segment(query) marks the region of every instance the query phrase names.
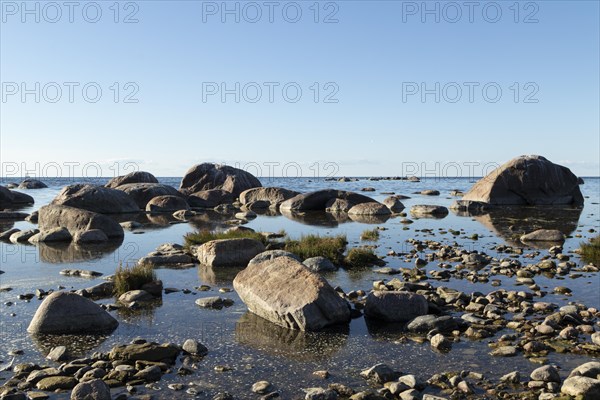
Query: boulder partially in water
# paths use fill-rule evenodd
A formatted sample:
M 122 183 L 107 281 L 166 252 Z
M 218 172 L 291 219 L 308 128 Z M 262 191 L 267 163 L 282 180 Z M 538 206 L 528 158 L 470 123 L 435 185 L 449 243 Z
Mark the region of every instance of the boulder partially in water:
M 3 186 L 0 186 L 0 209 L 7 208 L 11 208 L 17 206 L 30 204 L 34 204 L 34 199 L 30 196 L 26 194 L 19 192 L 11 190 Z
M 257 263 L 252 263 L 235 277 L 233 284 L 236 291 L 250 311 L 274 323 L 287 328 L 305 331 L 316 331 L 331 325 L 346 323 L 350 320 L 350 309 L 348 303 L 340 297 L 324 278 L 317 273 L 310 270 L 300 262 L 292 258 L 283 256 Z
M 401 291 L 374 291 L 367 296 L 365 310 L 365 315 L 371 318 L 380 319 L 389 322 L 401 322 L 411 320 L 419 316 L 426 315 L 428 311 L 428 303 L 426 299 L 423 295 Z
M 184 197 L 181 193 L 171 186 L 155 183 L 126 183 L 128 184 L 123 184 L 117 187 L 117 190 L 123 191 L 130 196 L 137 205 L 139 209 L 145 209 L 148 203 L 154 198 L 160 196 L 171 196 Z
M 324 211 L 326 208 L 331 206 L 336 199 L 346 200 L 350 208 L 358 204 L 376 202 L 374 199 L 357 193 L 346 191 L 330 189 L 326 189 L 297 195 L 281 203 L 280 208 L 282 210 L 299 211 Z
M 197 248 L 196 253 L 200 264 L 216 267 L 244 267 L 256 256 L 265 250 L 264 244 L 257 240 L 246 238 L 237 238 L 233 239 L 225 239 L 213 240 L 203 244 Z
M 118 321 L 94 302 L 77 294 L 64 292 L 55 292 L 46 297 L 36 312 L 27 330 L 31 333 L 36 334 L 75 334 L 104 332 L 114 330 L 118 325 Z
M 105 214 L 132 213 L 139 212 L 139 208 L 130 196 L 121 191 L 100 186 L 85 184 L 75 184 L 64 187 L 54 199 L 51 204 L 63 206 L 67 206 L 98 213 Z
M 579 179 L 566 167 L 555 164 L 541 156 L 532 155 L 514 158 L 496 169 L 480 180 L 464 195 L 463 200 L 478 201 L 495 205 L 569 205 L 582 206 L 584 201 L 579 186 Z
M 131 173 L 121 176 L 116 177 L 111 179 L 105 186 L 109 188 L 116 188 L 121 185 L 133 183 L 158 183 L 157 177 L 148 172 L 140 171 L 136 171 Z
M 239 195 L 240 202 L 244 205 L 259 201 L 266 201 L 272 206 L 278 205 L 284 201 L 289 199 L 299 194 L 298 192 L 278 187 L 258 187 L 246 190 Z
M 183 210 L 189 210 L 189 205 L 186 200 L 181 197 L 177 196 L 165 195 L 167 196 L 158 196 L 151 199 L 146 206 L 146 211 L 152 213 L 172 213 L 176 211 Z
M 48 186 L 40 180 L 28 178 L 21 182 L 18 187 L 20 189 L 40 189 L 47 188 Z
M 105 215 L 76 208 L 59 205 L 47 205 L 39 209 L 39 227 L 41 231 L 45 231 L 60 227 L 66 228 L 73 236 L 79 231 L 86 231 L 94 229 L 100 229 L 109 238 L 121 238 L 125 235 L 123 229 L 116 221 Z
M 213 189 L 221 189 L 231 193 L 236 197 L 245 190 L 262 186 L 260 182 L 256 177 L 249 173 L 240 169 L 225 165 L 210 163 L 202 163 L 192 167 L 187 171 L 180 184 L 180 191 L 186 194 L 190 194 L 201 191 Z

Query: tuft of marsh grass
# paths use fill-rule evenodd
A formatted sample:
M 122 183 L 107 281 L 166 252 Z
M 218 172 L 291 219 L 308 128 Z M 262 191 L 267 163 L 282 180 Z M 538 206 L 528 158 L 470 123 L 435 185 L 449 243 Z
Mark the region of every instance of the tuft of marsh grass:
M 125 267 L 120 263 L 114 276 L 114 295 L 119 296 L 131 290 L 139 290 L 143 285 L 157 280 L 156 274 L 153 268 L 150 264 L 136 264 L 132 267 L 126 266 Z
M 332 237 L 322 237 L 318 235 L 311 234 L 309 235 L 304 235 L 298 240 L 287 239 L 284 245 L 284 249 L 298 256 L 303 260 L 312 257 L 322 256 L 327 258 L 335 264 L 340 262 L 343 258 L 343 253 L 347 243 L 345 234 Z
M 375 228 L 371 230 L 366 230 L 362 232 L 361 236 L 361 240 L 366 241 L 377 241 L 379 238 L 379 229 Z
M 592 263 L 600 267 L 600 235 L 591 239 L 586 243 L 582 243 L 579 252 L 584 262 L 588 263 Z
M 356 268 L 369 267 L 375 265 L 381 265 L 382 261 L 374 252 L 371 248 L 361 247 L 350 249 L 347 255 L 344 259 L 344 264 L 349 267 Z
M 249 231 L 234 230 L 225 232 L 213 232 L 206 230 L 195 232 L 186 234 L 184 237 L 185 242 L 184 246 L 188 251 L 192 245 L 200 245 L 213 240 L 224 239 L 247 238 L 254 239 L 260 241 L 264 244 L 268 244 L 268 239 L 263 235 L 257 232 Z

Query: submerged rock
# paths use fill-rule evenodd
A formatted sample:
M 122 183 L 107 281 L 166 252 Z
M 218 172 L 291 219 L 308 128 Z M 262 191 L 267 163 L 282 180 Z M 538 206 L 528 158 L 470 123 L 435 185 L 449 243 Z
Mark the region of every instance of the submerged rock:
M 301 263 L 289 257 L 278 257 L 271 261 L 264 261 L 260 263 L 252 263 L 238 274 L 233 282 L 235 290 L 251 312 L 282 326 L 293 329 L 314 331 L 319 330 L 327 326 L 350 321 L 350 308 L 346 301 L 341 298 L 323 277 L 307 268 Z

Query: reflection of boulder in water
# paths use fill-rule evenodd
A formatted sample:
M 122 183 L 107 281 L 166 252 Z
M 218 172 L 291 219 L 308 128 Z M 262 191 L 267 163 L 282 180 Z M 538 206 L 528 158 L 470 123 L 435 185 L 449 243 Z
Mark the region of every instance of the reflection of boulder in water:
M 44 356 L 45 357 L 55 346 L 65 346 L 71 356 L 78 357 L 84 356 L 91 351 L 99 347 L 111 334 L 106 333 L 106 334 L 83 335 L 63 334 L 37 334 L 31 335 L 32 340 Z
M 244 268 L 234 267 L 214 267 L 200 264 L 198 267 L 198 273 L 200 281 L 207 284 L 211 285 L 224 284 L 231 284 L 236 275 Z
M 201 214 L 193 216 L 188 219 L 188 223 L 193 227 L 201 231 L 205 230 L 212 231 L 216 229 L 226 227 L 231 227 L 225 223 L 225 222 L 231 219 L 234 214 L 224 214 L 211 210 L 204 210 Z
M 407 335 L 405 328 L 407 324 L 398 322 L 399 323 L 392 323 L 379 320 L 371 318 L 365 318 L 366 327 L 369 333 L 375 340 L 390 341 L 395 341 Z
M 269 207 L 267 208 L 253 208 L 252 211 L 253 211 L 258 215 L 270 217 L 274 217 L 282 215 L 278 208 L 273 207 Z
M 279 209 L 284 217 L 303 224 L 314 226 L 333 227 L 337 227 L 339 223 L 348 221 L 347 213 L 344 218 L 324 211 L 312 211 L 300 212 L 282 209 Z
M 147 214 L 146 217 L 150 223 L 155 227 L 167 227 L 175 223 L 182 223 L 182 221 L 176 218 L 171 214 Z
M 568 236 L 577 228 L 582 209 L 580 208 L 565 206 L 563 207 L 555 206 L 549 207 L 506 207 L 491 209 L 487 214 L 473 217 L 479 222 L 512 245 L 523 246 L 519 239 L 521 235 L 540 229 L 556 229 Z M 547 248 L 547 242 L 542 247 Z M 527 243 L 528 246 L 532 244 Z
M 384 223 L 391 218 L 391 214 L 383 215 L 363 215 L 351 214 L 353 215 L 349 215 L 350 219 L 355 222 L 367 224 L 382 224 Z
M 163 305 L 162 298 L 157 298 L 151 301 L 139 303 L 139 306 L 134 308 L 122 307 L 118 308 L 116 312 L 122 320 L 129 324 L 141 326 L 144 321 L 149 325 L 152 325 L 154 321 L 155 310 Z
M 329 328 L 319 332 L 306 332 L 283 328 L 252 313 L 247 312 L 237 321 L 235 331 L 235 339 L 239 344 L 252 347 L 270 354 L 281 356 L 299 361 L 315 361 L 325 359 L 332 356 L 343 348 L 346 344 L 350 327 L 346 324 Z
M 101 243 L 93 243 L 85 244 L 50 242 L 38 244 L 38 249 L 41 261 L 49 263 L 72 263 L 85 261 L 103 258 L 104 256 L 117 250 L 123 244 L 123 238 L 120 238 Z
M 14 221 L 12 221 L 4 220 L 0 219 L 0 233 L 7 231 L 13 228 L 14 226 Z

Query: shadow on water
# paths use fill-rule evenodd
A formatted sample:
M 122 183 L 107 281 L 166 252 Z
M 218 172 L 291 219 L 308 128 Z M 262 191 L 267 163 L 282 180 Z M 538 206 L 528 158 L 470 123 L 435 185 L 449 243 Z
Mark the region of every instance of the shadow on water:
M 60 334 L 32 334 L 31 336 L 32 340 L 44 357 L 56 346 L 65 346 L 67 349 L 69 354 L 74 357 L 80 357 L 97 348 L 110 336 L 112 332 L 107 332 L 102 334 L 88 335 Z
M 117 250 L 123 243 L 123 238 L 119 239 L 114 239 L 104 243 L 90 244 L 62 243 L 39 243 L 37 247 L 39 252 L 40 260 L 49 263 L 73 263 L 99 259 Z
M 198 275 L 201 282 L 211 285 L 215 285 L 222 284 L 224 285 L 231 284 L 234 279 L 239 272 L 245 268 L 245 266 L 241 267 L 214 267 L 200 264 L 198 267 Z
M 506 207 L 489 210 L 486 214 L 480 215 L 468 215 L 505 240 L 508 244 L 519 246 L 523 246 L 519 239 L 521 235 L 540 229 L 549 229 L 558 230 L 569 236 L 577 228 L 582 209 L 565 206 L 566 207 L 554 207 Z M 526 243 L 529 247 L 534 243 Z
M 298 361 L 316 361 L 330 358 L 345 347 L 348 339 L 349 325 L 339 325 L 320 332 L 305 332 L 283 328 L 252 313 L 246 312 L 237 322 L 235 328 L 235 340 L 241 345 L 251 347 L 269 354 L 279 356 Z

